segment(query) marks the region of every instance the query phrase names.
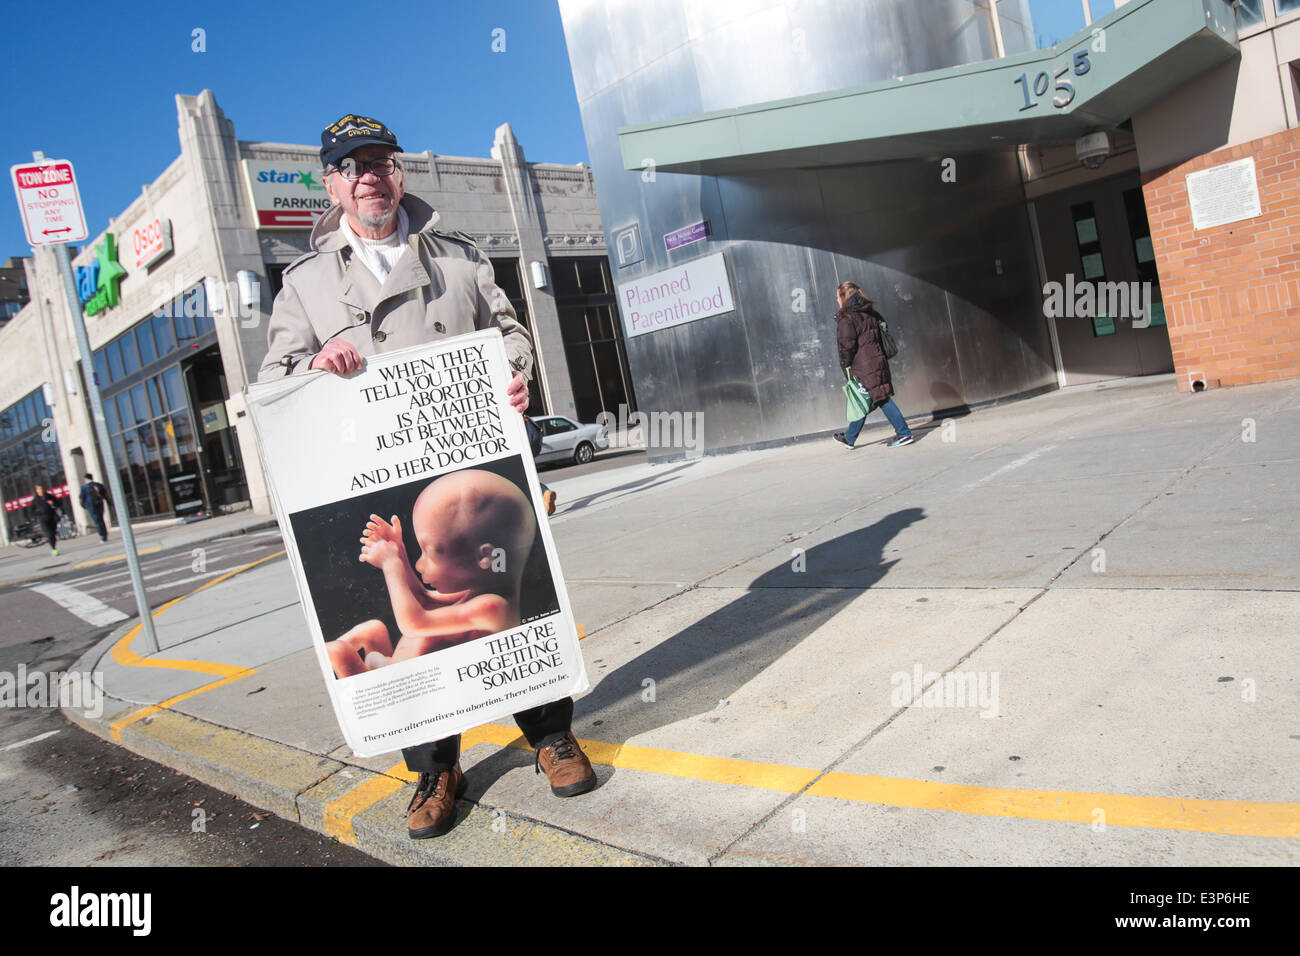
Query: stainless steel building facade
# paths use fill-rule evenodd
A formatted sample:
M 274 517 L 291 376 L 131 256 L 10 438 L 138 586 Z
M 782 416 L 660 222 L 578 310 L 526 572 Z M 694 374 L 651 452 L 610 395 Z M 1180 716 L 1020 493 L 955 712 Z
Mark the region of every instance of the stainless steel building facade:
M 751 446 L 844 427 L 833 319 L 837 283 L 854 280 L 873 298 L 901 345 L 893 367 L 898 406 L 912 418 L 1072 384 L 1174 370 L 1142 198 L 1142 169 L 1132 119 L 1193 78 L 1239 55 L 1232 7 L 1216 0 L 1055 0 L 736 0 L 707 4 L 683 0 L 559 0 L 626 332 L 630 365 L 641 408 L 700 412 L 706 451 Z M 1057 320 L 1044 314 L 1044 283 L 1066 272 L 1117 280 L 1151 280 L 1157 307 L 1150 325 Z M 626 307 L 648 284 L 681 278 L 681 268 L 721 254 L 733 307 L 647 331 L 632 329 Z M 1106 154 L 1085 166 L 1076 155 L 1077 139 L 1100 130 L 1106 132 Z M 1088 272 L 1105 258 L 1107 274 Z

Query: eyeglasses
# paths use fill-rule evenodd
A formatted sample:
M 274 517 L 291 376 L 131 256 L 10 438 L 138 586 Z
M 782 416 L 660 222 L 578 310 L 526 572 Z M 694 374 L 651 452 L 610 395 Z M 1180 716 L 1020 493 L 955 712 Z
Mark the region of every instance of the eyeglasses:
M 381 178 L 390 176 L 400 167 L 397 161 L 391 158 L 383 158 L 369 162 L 345 156 L 336 166 L 336 171 L 348 181 L 357 181 L 368 171 Z

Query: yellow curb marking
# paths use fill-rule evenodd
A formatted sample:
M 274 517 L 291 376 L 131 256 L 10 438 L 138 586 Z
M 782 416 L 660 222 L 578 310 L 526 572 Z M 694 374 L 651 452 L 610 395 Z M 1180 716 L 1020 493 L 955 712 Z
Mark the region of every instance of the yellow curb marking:
M 130 645 L 143 628 L 138 622 L 113 647 L 110 653 L 113 660 L 124 666 L 155 667 L 209 674 L 220 679 L 135 711 L 109 725 L 112 741 L 120 743 L 122 730 L 129 725 L 158 713 L 185 699 L 257 673 L 255 669 L 202 661 L 175 659 L 145 658 L 133 651 Z M 186 594 L 168 601 L 152 612 L 151 617 L 156 618 L 182 600 L 263 563 L 284 555 L 286 551 L 282 550 L 217 577 Z
M 357 814 L 401 789 L 407 781 L 397 778 L 399 774 L 405 776 L 409 775 L 413 780 L 415 776 L 407 771 L 403 762 L 380 774 L 373 776 L 335 800 L 326 804 L 323 810 L 324 833 L 348 845 L 356 846 L 356 840 L 352 819 Z
M 975 815 L 1024 818 L 1058 822 L 1095 823 L 1114 826 L 1280 838 L 1300 838 L 1300 803 L 1188 799 L 1117 794 L 1030 790 L 962 785 L 877 776 L 830 772 L 807 791 L 809 795 L 911 808 L 945 810 Z
M 126 556 L 124 552 L 123 554 L 109 556 L 90 560 L 73 565 L 72 570 L 85 568 L 116 561 L 125 560 Z M 137 551 L 137 555 L 144 555 L 156 553 L 162 550 L 162 546 L 157 546 Z
M 593 764 L 794 794 L 806 789 L 806 795 L 865 803 L 991 816 L 1166 830 L 1280 838 L 1300 838 L 1300 803 L 1209 800 L 985 787 L 837 772 L 828 773 L 809 788 L 822 771 L 585 739 L 578 740 Z M 338 830 L 352 836 L 351 817 L 401 788 L 394 776 L 415 780 L 402 763 L 386 772 L 391 776 L 375 778 L 329 806 L 339 808 Z M 486 723 L 462 735 L 462 752 L 482 743 L 528 751 L 533 750 L 516 728 Z M 371 783 L 375 788 L 361 793 Z

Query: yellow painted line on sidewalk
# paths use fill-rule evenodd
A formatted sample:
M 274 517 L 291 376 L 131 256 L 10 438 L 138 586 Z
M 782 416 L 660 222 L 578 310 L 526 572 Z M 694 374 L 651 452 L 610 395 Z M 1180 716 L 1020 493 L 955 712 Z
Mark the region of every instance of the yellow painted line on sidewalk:
M 580 739 L 580 743 L 593 764 L 698 780 L 863 803 L 1023 819 L 1275 838 L 1300 838 L 1300 803 L 1191 799 L 1064 791 L 1043 791 L 963 785 L 831 771 L 818 781 L 819 770 L 716 757 L 632 745 Z M 394 775 L 411 782 L 416 778 L 399 763 L 384 777 L 374 778 L 330 805 L 334 812 L 332 835 L 353 839 L 351 817 L 401 788 Z M 462 735 L 463 752 L 482 742 L 531 752 L 532 748 L 515 727 L 486 723 Z
M 89 560 L 73 565 L 72 570 L 80 569 L 117 561 L 125 560 L 126 553 Z M 138 555 L 144 555 L 156 553 L 162 550 L 161 546 L 154 547 L 136 551 Z
M 143 626 L 137 623 L 110 650 L 111 659 L 124 666 L 153 667 L 209 674 L 219 679 L 131 713 L 109 725 L 111 739 L 120 743 L 122 730 L 129 725 L 165 710 L 183 700 L 257 673 L 255 669 L 202 661 L 178 659 L 146 658 L 133 651 L 131 645 Z M 283 555 L 286 551 L 282 550 L 217 577 L 186 594 L 168 601 L 152 612 L 151 617 L 156 618 L 179 602 L 236 575 Z
M 1300 838 L 1300 803 L 1190 799 L 1099 793 L 1029 790 L 961 785 L 898 778 L 830 772 L 807 791 L 809 795 L 893 806 L 950 811 L 976 815 L 1141 828 L 1279 838 Z

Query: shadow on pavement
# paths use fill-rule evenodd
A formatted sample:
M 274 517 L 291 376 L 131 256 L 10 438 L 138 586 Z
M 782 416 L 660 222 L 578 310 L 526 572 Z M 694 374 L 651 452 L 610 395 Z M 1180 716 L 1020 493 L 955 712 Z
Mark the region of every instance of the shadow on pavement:
M 589 655 L 587 665 L 596 687 L 575 705 L 575 722 L 599 722 L 601 740 L 620 743 L 660 727 L 709 712 L 845 608 L 864 591 L 875 585 L 898 560 L 884 561 L 886 547 L 899 533 L 925 517 L 923 509 L 909 508 L 892 513 L 874 524 L 812 547 L 780 563 L 754 580 L 744 595 L 713 612 L 614 671 L 602 675 Z M 533 764 L 532 753 L 503 749 L 474 766 L 475 785 L 482 793 L 509 770 Z M 647 677 L 654 681 L 654 702 L 643 699 Z M 609 768 L 599 768 L 603 786 L 609 778 Z

